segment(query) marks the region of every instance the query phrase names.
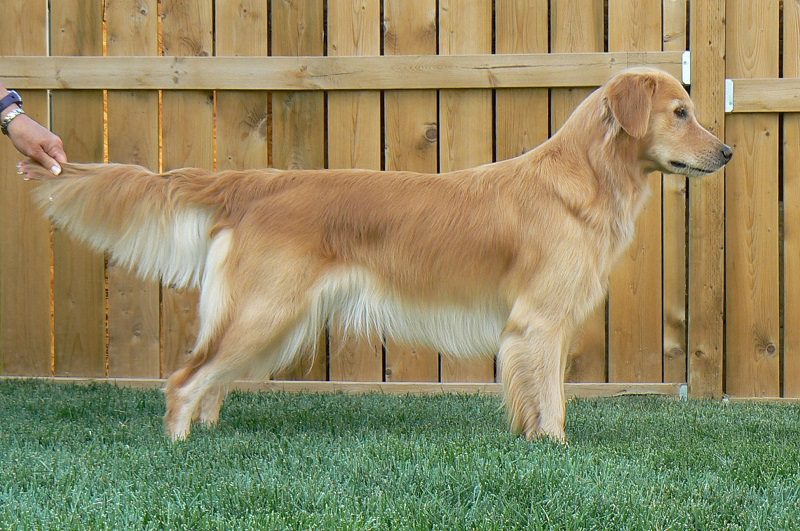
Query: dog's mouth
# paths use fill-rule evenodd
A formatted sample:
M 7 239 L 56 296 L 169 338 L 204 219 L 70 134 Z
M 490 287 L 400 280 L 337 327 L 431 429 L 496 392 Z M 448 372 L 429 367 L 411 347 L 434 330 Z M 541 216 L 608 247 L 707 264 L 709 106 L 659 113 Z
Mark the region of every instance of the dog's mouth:
M 703 175 L 712 173 L 716 171 L 716 169 L 712 170 L 700 168 L 678 161 L 669 161 L 670 166 L 677 171 L 682 174 L 688 174 Z

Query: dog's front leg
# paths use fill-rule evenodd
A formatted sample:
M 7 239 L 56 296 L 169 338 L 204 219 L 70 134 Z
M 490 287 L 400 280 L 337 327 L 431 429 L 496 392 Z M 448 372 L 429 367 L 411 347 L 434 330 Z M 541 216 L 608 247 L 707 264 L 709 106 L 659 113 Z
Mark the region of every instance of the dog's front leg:
M 530 318 L 523 323 L 515 320 L 509 321 L 503 334 L 498 362 L 504 391 L 504 396 L 512 431 L 523 434 L 529 440 L 547 436 L 561 442 L 566 442 L 565 431 L 564 367 L 566 362 L 566 346 L 567 328 L 566 321 L 559 323 L 549 322 Z

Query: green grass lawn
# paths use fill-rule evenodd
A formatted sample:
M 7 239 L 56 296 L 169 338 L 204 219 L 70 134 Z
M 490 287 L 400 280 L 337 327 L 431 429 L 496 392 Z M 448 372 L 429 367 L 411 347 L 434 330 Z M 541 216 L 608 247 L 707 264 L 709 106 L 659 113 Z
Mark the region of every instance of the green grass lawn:
M 160 392 L 116 388 L 108 385 L 70 386 L 36 382 L 0 381 L 0 528 L 361 528 L 392 529 L 527 528 L 668 529 L 699 528 L 798 529 L 800 525 L 800 405 L 724 404 L 645 397 L 572 401 L 568 408 L 568 448 L 549 442 L 529 443 L 507 433 L 499 398 L 483 396 L 367 396 L 234 393 L 226 402 L 218 430 L 196 430 L 188 442 L 173 444 L 162 435 L 163 397 Z

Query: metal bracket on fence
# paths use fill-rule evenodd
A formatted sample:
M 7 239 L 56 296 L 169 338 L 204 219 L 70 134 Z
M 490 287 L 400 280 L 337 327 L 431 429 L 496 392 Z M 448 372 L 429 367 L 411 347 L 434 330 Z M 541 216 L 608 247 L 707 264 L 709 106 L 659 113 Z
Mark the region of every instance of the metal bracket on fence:
M 691 84 L 691 51 L 684 51 L 682 55 L 682 80 L 683 84 L 687 85 Z
M 681 384 L 678 389 L 679 399 L 682 401 L 687 401 L 688 399 L 688 385 L 686 384 Z
M 734 106 L 734 83 L 732 79 L 725 79 L 725 112 L 728 113 L 733 112 Z

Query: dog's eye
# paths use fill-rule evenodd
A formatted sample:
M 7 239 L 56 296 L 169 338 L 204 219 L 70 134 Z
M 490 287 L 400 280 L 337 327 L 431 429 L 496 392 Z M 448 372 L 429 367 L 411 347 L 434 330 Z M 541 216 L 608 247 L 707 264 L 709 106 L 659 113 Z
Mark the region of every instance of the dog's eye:
M 681 119 L 685 119 L 688 115 L 686 108 L 680 107 L 674 110 L 674 112 L 675 116 Z

